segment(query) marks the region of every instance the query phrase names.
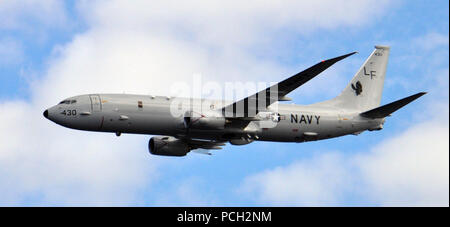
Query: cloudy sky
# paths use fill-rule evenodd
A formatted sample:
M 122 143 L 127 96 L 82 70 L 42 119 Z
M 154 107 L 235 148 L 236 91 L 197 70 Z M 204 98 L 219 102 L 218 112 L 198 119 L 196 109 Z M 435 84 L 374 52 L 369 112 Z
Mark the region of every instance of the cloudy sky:
M 71 1 L 45 0 L 0 0 L 0 147 L 0 205 L 13 206 L 19 205 L 158 206 L 449 206 L 449 1 L 324 0 L 318 1 L 149 1 L 89 0 Z M 176 81 L 189 82 L 193 75 L 201 74 L 204 81 L 224 82 L 243 81 L 279 81 L 321 60 L 354 51 L 360 53 L 339 63 L 292 94 L 296 104 L 308 104 L 334 97 L 340 92 L 373 49 L 374 44 L 391 45 L 391 51 L 382 102 L 387 103 L 421 91 L 430 93 L 389 117 L 383 130 L 328 140 L 301 144 L 252 143 L 246 146 L 228 146 L 210 156 L 193 153 L 183 158 L 152 157 L 147 151 L 148 135 L 116 135 L 71 130 L 57 125 L 41 117 L 43 110 L 70 96 L 89 93 L 125 93 L 169 95 L 168 88 Z

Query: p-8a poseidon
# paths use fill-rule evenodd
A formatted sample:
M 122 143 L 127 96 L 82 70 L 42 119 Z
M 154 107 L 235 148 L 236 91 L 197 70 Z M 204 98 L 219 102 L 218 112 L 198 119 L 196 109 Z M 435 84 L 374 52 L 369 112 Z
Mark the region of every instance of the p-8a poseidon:
M 122 133 L 161 135 L 150 138 L 148 146 L 150 154 L 169 156 L 184 156 L 194 149 L 202 153 L 211 154 L 205 150 L 221 149 L 227 142 L 234 145 L 244 145 L 256 141 L 293 142 L 303 142 L 327 139 L 352 134 L 357 135 L 365 131 L 381 130 L 387 116 L 425 94 L 421 92 L 386 105 L 380 106 L 390 46 L 376 46 L 374 50 L 341 94 L 331 100 L 304 106 L 289 104 L 283 104 L 279 102 L 291 100 L 286 95 L 307 82 L 337 62 L 357 52 L 355 52 L 320 62 L 313 66 L 287 79 L 236 102 L 213 100 L 120 94 L 91 94 L 77 96 L 63 100 L 59 104 L 44 111 L 44 116 L 57 124 L 74 129 L 114 133 L 118 136 Z

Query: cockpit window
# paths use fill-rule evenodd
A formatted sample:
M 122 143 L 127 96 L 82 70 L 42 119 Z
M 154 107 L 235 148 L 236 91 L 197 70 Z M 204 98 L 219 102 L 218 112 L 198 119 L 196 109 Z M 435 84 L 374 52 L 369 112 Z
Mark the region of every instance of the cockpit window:
M 76 100 L 64 100 L 59 103 L 60 104 L 72 104 L 76 103 Z

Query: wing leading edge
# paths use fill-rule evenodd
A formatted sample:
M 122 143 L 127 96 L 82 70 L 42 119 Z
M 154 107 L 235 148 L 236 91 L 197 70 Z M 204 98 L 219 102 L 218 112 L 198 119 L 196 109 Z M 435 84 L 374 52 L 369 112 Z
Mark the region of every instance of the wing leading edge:
M 270 105 L 278 101 L 284 101 L 291 100 L 285 96 L 321 73 L 337 62 L 358 52 L 353 52 L 351 53 L 334 58 L 322 61 L 309 68 L 290 77 L 282 81 L 255 94 L 238 101 L 223 108 L 222 110 L 225 116 L 229 118 L 246 117 L 254 117 L 259 111 L 264 110 Z

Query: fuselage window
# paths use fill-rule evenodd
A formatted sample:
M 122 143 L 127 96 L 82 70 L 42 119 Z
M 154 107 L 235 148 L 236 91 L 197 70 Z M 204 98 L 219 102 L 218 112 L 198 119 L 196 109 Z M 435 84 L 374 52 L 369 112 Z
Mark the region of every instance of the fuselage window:
M 72 104 L 76 103 L 76 100 L 64 100 L 59 103 L 60 104 Z

